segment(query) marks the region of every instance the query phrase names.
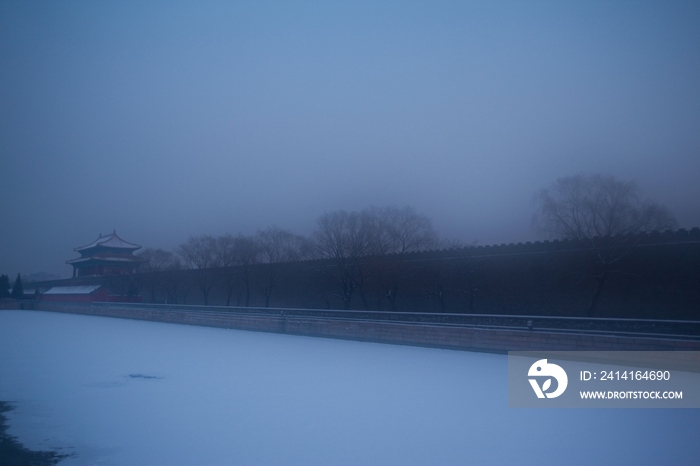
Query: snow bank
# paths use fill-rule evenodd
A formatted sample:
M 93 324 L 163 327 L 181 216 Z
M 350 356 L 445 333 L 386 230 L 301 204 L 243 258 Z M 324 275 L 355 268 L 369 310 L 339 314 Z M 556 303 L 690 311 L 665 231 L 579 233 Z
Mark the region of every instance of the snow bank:
M 697 464 L 700 448 L 695 436 L 700 429 L 700 412 L 696 410 L 520 410 L 507 408 L 507 367 L 506 356 L 322 339 L 32 311 L 0 311 L 0 400 L 13 401 L 17 409 L 8 413 L 10 433 L 34 449 L 58 448 L 77 454 L 60 465 L 303 465 L 330 465 L 573 464 Z

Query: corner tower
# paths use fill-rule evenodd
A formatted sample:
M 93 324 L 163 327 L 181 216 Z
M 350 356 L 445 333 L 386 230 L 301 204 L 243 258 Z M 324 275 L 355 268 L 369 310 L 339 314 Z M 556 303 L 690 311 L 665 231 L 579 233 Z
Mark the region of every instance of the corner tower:
M 104 236 L 100 235 L 97 240 L 85 246 L 73 249 L 82 256 L 65 262 L 73 266 L 73 277 L 116 275 L 135 273 L 144 261 L 132 254 L 142 247 L 125 241 L 117 235 L 116 230 L 111 234 Z

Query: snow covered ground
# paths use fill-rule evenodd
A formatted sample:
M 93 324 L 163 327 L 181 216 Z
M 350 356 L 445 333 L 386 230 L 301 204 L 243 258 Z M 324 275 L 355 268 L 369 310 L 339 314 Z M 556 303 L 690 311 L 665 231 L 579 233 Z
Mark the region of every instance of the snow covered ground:
M 15 402 L 16 409 L 8 413 L 10 432 L 31 449 L 60 449 L 77 454 L 60 465 L 435 465 L 672 464 L 698 464 L 700 460 L 700 410 L 521 410 L 507 408 L 507 365 L 506 356 L 301 337 L 32 311 L 0 311 L 0 400 Z

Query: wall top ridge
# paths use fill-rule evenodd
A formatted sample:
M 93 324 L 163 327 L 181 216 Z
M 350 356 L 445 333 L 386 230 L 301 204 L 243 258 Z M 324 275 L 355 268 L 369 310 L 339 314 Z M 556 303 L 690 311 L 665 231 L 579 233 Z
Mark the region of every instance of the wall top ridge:
M 567 238 L 556 238 L 549 240 L 465 246 L 460 248 L 417 251 L 411 254 L 413 258 L 419 259 L 440 258 L 446 254 L 462 256 L 502 255 L 559 252 L 581 250 L 590 248 L 590 240 L 579 240 Z M 645 232 L 634 235 L 616 235 L 612 238 L 625 240 L 629 247 L 659 245 L 671 244 L 690 241 L 700 243 L 700 228 L 695 227 L 689 230 L 682 228 L 677 230 L 655 231 Z M 593 241 L 599 241 L 607 238 L 594 236 Z

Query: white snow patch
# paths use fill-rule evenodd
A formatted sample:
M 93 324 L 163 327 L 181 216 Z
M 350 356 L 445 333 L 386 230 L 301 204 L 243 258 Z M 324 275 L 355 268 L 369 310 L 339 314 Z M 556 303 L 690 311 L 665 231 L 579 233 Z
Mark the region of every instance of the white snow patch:
M 95 285 L 66 286 L 58 287 L 53 287 L 42 294 L 48 295 L 69 294 L 90 294 L 100 288 L 102 285 L 97 284 Z

